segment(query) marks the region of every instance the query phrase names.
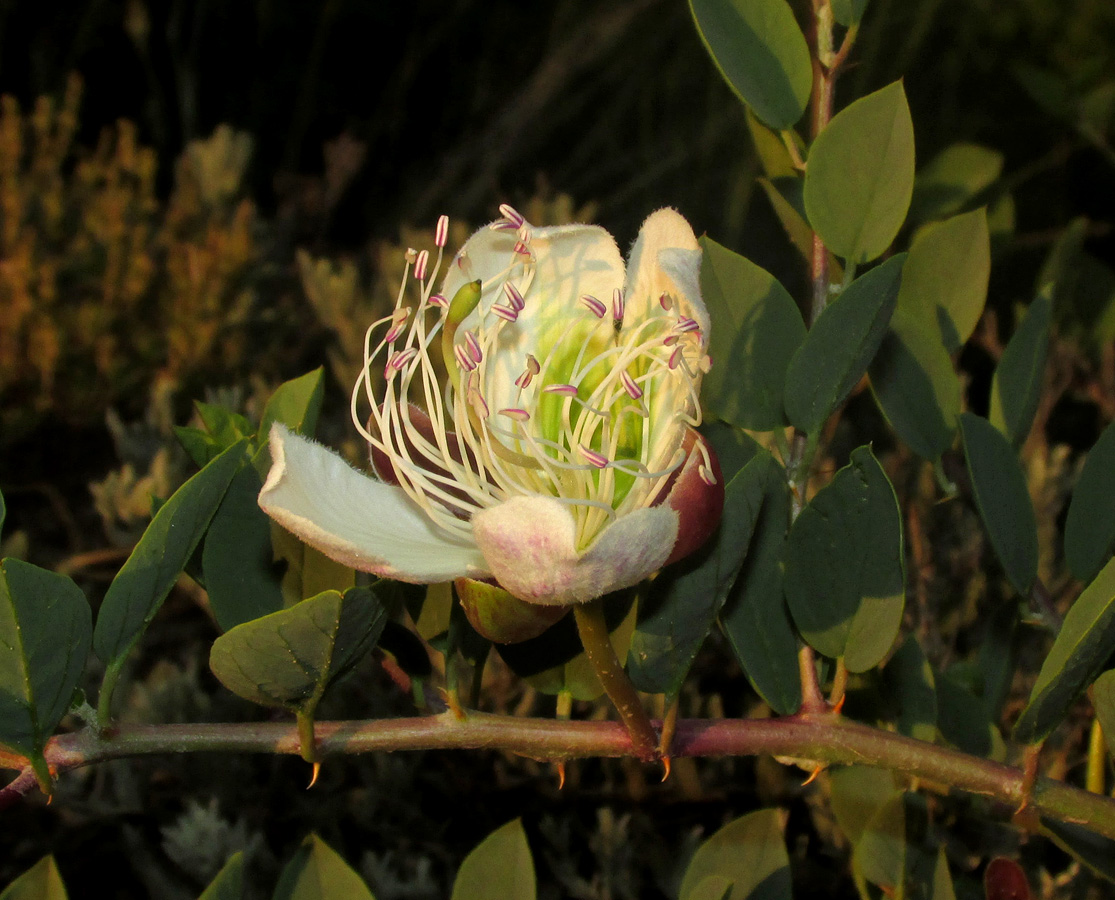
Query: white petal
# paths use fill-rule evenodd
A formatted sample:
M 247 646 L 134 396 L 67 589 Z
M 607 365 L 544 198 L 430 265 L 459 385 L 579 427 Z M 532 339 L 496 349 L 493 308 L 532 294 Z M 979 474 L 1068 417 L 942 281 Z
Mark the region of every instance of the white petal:
M 275 521 L 328 556 L 356 569 L 411 583 L 430 583 L 446 581 L 462 576 L 483 577 L 489 573 L 483 556 L 475 545 L 448 537 L 396 486 L 384 484 L 355 471 L 341 456 L 275 423 L 269 436 L 273 464 L 258 500 L 260 507 Z
M 540 360 L 546 355 L 544 349 L 567 333 L 571 322 L 583 319 L 587 314 L 579 299 L 586 294 L 595 296 L 610 307 L 614 290 L 624 285 L 624 263 L 612 236 L 599 226 L 571 225 L 533 229 L 530 245 L 534 260 L 534 271 L 528 285 L 516 267 L 510 280 L 523 292 L 525 305 L 517 320 L 502 327 L 497 361 L 487 367 L 485 398 L 493 408 L 513 406 L 518 395 L 514 382 L 523 371 L 528 353 Z M 479 309 L 487 310 L 493 302 L 505 303 L 502 292 L 503 274 L 515 259 L 513 251 L 519 235 L 514 231 L 498 231 L 485 227 L 473 235 L 461 249 L 469 263 L 463 268 L 453 260 L 440 292 L 450 300 L 465 282 L 476 279 L 497 281 L 486 290 Z M 465 321 L 462 328 L 473 328 L 480 314 L 479 310 Z
M 519 496 L 476 514 L 473 519 L 474 534 L 493 575 L 506 590 L 524 601 L 546 605 L 565 605 L 586 601 L 638 583 L 664 564 L 677 539 L 678 515 L 667 506 L 639 509 L 608 526 L 586 552 L 578 554 L 575 547 L 575 523 L 568 506 L 552 498 Z
M 676 302 L 680 313 L 696 320 L 701 328 L 704 341 L 707 345 L 710 324 L 709 315 L 700 295 L 699 272 L 702 254 L 690 224 L 674 209 L 664 208 L 653 213 L 645 220 L 629 255 L 626 294 L 629 314 L 638 317 L 631 321 L 637 321 L 653 313 L 653 305 L 657 304 L 662 293 L 669 292 Z

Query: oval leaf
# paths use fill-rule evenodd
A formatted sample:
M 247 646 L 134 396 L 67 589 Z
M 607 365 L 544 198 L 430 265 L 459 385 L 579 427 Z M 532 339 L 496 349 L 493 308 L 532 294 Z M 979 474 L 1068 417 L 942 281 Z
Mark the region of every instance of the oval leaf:
M 813 76 L 809 49 L 787 0 L 690 0 L 691 11 L 702 40 L 721 74 L 735 93 L 767 125 L 777 130 L 787 129 L 800 118 L 809 100 Z
M 268 400 L 262 415 L 258 434 L 262 436 L 269 435 L 273 422 L 280 422 L 291 430 L 307 436 L 313 436 L 324 396 L 324 370 L 320 367 L 313 371 L 284 383 L 277 388 Z
M 343 595 L 336 591 L 327 591 L 289 608 L 235 627 L 214 642 L 210 656 L 210 667 L 218 679 L 232 692 L 259 705 L 278 707 L 311 715 L 326 688 L 349 670 L 376 641 L 386 621 L 386 611 L 370 588 L 352 588 Z
M 921 222 L 953 216 L 989 188 L 1000 176 L 1004 163 L 1003 153 L 980 145 L 962 142 L 949 145 L 917 172 L 909 217 L 912 221 Z
M 0 566 L 0 661 L 0 743 L 28 757 L 39 757 L 45 743 L 67 711 L 88 657 L 92 630 L 90 607 L 81 589 L 69 578 L 16 559 L 6 559 Z
M 680 900 L 694 900 L 698 890 L 707 890 L 705 884 L 711 876 L 719 876 L 733 884 L 728 900 L 759 900 L 788 900 L 791 896 L 791 881 L 788 856 L 783 835 L 782 813 L 775 809 L 765 809 L 751 813 L 724 826 L 704 842 L 693 855 L 683 879 L 679 894 Z
M 708 238 L 702 237 L 704 260 L 700 271 L 701 293 L 717 326 L 713 331 L 710 350 L 715 364 L 702 384 L 702 405 L 706 412 L 743 428 L 762 431 L 784 427 L 783 390 L 786 372 L 791 358 L 806 337 L 806 329 L 794 300 L 780 283 L 763 269 Z
M 993 377 L 989 420 L 1017 447 L 1023 443 L 1028 435 L 1041 397 L 1048 346 L 1051 303 L 1049 296 L 1043 294 L 1034 300 L 1012 336 L 998 364 Z
M 532 856 L 520 819 L 515 819 L 488 835 L 464 860 L 454 882 L 451 900 L 489 900 L 495 896 L 505 900 L 535 900 L 537 887 Z
M 244 864 L 243 852 L 237 852 L 232 855 L 197 900 L 243 900 Z
M 897 636 L 904 599 L 904 569 L 901 513 L 890 482 L 868 446 L 853 450 L 849 465 L 837 472 L 831 482 L 817 494 L 792 525 L 786 547 L 784 590 L 791 613 L 802 638 L 826 657 L 843 657 L 850 672 L 865 671 L 880 662 Z
M 762 501 L 744 562 L 720 615 L 720 623 L 744 672 L 754 689 L 778 715 L 791 715 L 801 706 L 801 691 L 797 657 L 798 643 L 784 600 L 782 561 L 790 512 L 790 494 L 784 469 L 768 454 L 764 472 Z
M 900 285 L 905 254 L 899 254 L 855 280 L 822 312 L 791 360 L 785 380 L 785 410 L 791 424 L 807 433 L 815 433 L 857 384 L 875 355 L 884 337 L 895 306 Z
M 244 467 L 233 479 L 213 518 L 206 535 L 202 553 L 202 571 L 211 609 L 222 631 L 227 631 L 240 624 L 280 610 L 284 607 L 280 578 L 275 571 L 271 521 L 258 506 L 257 498 L 263 483 L 255 467 Z
M 912 121 L 902 83 L 896 82 L 849 105 L 831 120 L 813 143 L 808 157 L 804 189 L 805 206 L 810 224 L 833 253 L 857 264 L 877 258 L 888 248 L 901 227 L 910 204 L 914 180 L 914 138 Z
M 1111 560 L 1074 602 L 1048 655 L 1043 664 L 1027 705 L 1014 727 L 1013 737 L 1020 742 L 1034 743 L 1044 739 L 1066 715 L 1070 704 L 1094 680 L 1110 657 L 1115 641 L 1115 560 Z
M 53 857 L 48 855 L 19 876 L 0 893 L 0 900 L 67 900 L 68 895 Z
M 863 16 L 867 6 L 868 0 L 832 0 L 831 5 L 834 17 L 837 23 L 845 27 L 859 23 Z
M 1115 503 L 1110 502 L 1115 493 L 1115 422 L 1107 426 L 1088 454 L 1073 492 L 1067 515 L 1064 539 L 1066 562 L 1073 575 L 1084 582 L 1091 581 L 1115 551 Z
M 900 733 L 919 740 L 933 742 L 936 738 L 938 718 L 938 706 L 934 676 L 930 665 L 916 637 L 911 633 L 888 661 L 883 671 L 882 688 L 894 709 L 893 715 Z
M 93 637 L 94 652 L 106 663 L 119 663 L 139 638 L 157 612 L 199 543 L 236 473 L 244 463 L 246 442 L 241 438 L 181 486 L 159 510 L 109 587 L 99 612 Z
M 1020 594 L 1027 595 L 1036 577 L 1038 561 L 1038 541 L 1035 515 L 1023 472 L 1014 451 L 1005 437 L 986 420 L 966 411 L 959 418 L 968 471 L 977 508 L 995 551 L 1009 580 Z
M 903 441 L 924 459 L 935 460 L 953 444 L 961 403 L 960 383 L 951 359 L 939 338 L 936 328 L 929 330 L 915 317 L 905 314 L 900 305 L 895 311 L 883 341 L 869 368 L 872 391 L 882 412 Z M 903 289 L 907 280 L 904 269 Z
M 335 900 L 340 897 L 349 900 L 376 900 L 360 876 L 333 849 L 316 835 L 309 835 L 292 860 L 284 867 L 272 900 Z
M 744 560 L 761 507 L 768 467 L 775 464 L 768 451 L 759 451 L 754 459 L 734 475 L 725 488 L 724 508 L 719 529 L 711 540 L 696 554 L 668 568 L 652 582 L 645 597 L 640 598 L 639 616 L 627 659 L 629 674 L 638 690 L 675 697 L 697 653 L 712 627 Z
M 948 354 L 956 352 L 971 336 L 982 314 L 986 300 L 990 268 L 990 242 L 986 209 L 981 208 L 938 223 L 933 223 L 918 231 L 910 247 L 898 299 L 898 310 L 922 320 L 933 333 L 939 330 Z

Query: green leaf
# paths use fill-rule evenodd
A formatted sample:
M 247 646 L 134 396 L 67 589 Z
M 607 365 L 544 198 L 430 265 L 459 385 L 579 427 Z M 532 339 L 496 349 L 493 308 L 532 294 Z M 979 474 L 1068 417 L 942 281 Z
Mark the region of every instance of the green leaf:
M 938 716 L 938 708 L 935 681 L 931 667 L 915 636 L 910 634 L 888 661 L 883 671 L 883 689 L 895 707 L 895 717 L 899 733 L 931 743 L 936 739 Z
M 245 461 L 245 441 L 241 440 L 223 452 L 180 487 L 159 510 L 109 587 L 98 614 L 93 640 L 94 651 L 106 664 L 119 663 L 135 644 L 157 612 L 202 538 L 233 478 Z
M 702 237 L 704 260 L 700 275 L 702 295 L 717 326 L 712 335 L 711 354 L 716 363 L 702 384 L 702 404 L 707 413 L 744 428 L 761 431 L 784 427 L 783 392 L 786 370 L 792 356 L 805 338 L 806 330 L 795 301 L 776 279 L 761 268 L 708 238 Z
M 1115 669 L 1102 673 L 1092 685 L 1092 697 L 1096 715 L 1102 728 L 1109 754 L 1115 757 Z
M 324 395 L 324 369 L 320 367 L 311 372 L 286 382 L 279 386 L 266 403 L 258 432 L 261 437 L 268 435 L 272 424 L 279 421 L 293 431 L 311 437 L 315 430 Z
M 1091 581 L 1115 551 L 1115 505 L 1110 501 L 1115 494 L 1115 422 L 1107 426 L 1089 452 L 1073 492 L 1067 515 L 1064 538 L 1064 550 L 1067 565 L 1075 577 L 1085 582 Z
M 206 430 L 222 450 L 227 449 L 243 438 L 255 436 L 256 430 L 244 416 L 220 405 L 195 401 L 195 409 Z
M 1007 345 L 994 373 L 991 393 L 990 420 L 1017 448 L 1024 442 L 1031 428 L 1041 395 L 1049 340 L 1049 326 L 1051 311 L 1051 302 L 1048 295 L 1043 294 L 1034 300 Z
M 994 727 L 989 718 L 984 704 L 978 696 L 955 675 L 955 667 L 948 672 L 939 674 L 935 679 L 937 691 L 938 727 L 945 741 L 967 753 L 984 758 L 992 752 L 993 744 L 990 729 Z
M 813 230 L 806 221 L 805 216 L 803 192 L 803 179 L 796 173 L 791 175 L 757 179 L 791 242 L 800 254 L 803 260 L 808 263 L 812 259 L 813 237 Z M 837 283 L 843 281 L 844 269 L 833 253 L 829 252 L 828 257 L 830 283 Z
M 199 897 L 199 900 L 243 900 L 244 864 L 243 852 L 237 852 L 232 855 Z
M 211 462 L 223 449 L 220 443 L 205 430 L 189 426 L 175 426 L 174 431 L 177 439 L 190 458 L 199 468 L 203 468 Z
M 680 900 L 694 900 L 698 887 L 707 890 L 704 884 L 710 876 L 719 876 L 732 883 L 732 889 L 728 896 L 730 900 L 788 900 L 791 896 L 791 880 L 788 855 L 785 847 L 782 813 L 775 809 L 763 809 L 744 816 L 722 827 L 702 844 L 694 854 L 683 878 L 679 896 Z
M 284 604 L 279 575 L 275 571 L 271 521 L 258 506 L 257 499 L 263 483 L 254 467 L 245 466 L 234 477 L 212 520 L 206 535 L 202 555 L 202 569 L 211 609 L 222 631 L 282 609 Z
M 956 900 L 955 890 L 948 865 L 947 856 L 943 846 L 938 851 L 932 881 L 932 892 L 929 900 Z
M 316 835 L 309 835 L 294 857 L 284 868 L 273 896 L 273 900 L 355 900 L 375 900 L 374 896 L 360 877 L 333 849 Z
M 867 6 L 868 0 L 832 0 L 831 6 L 836 22 L 842 26 L 849 27 L 860 22 Z
M 801 118 L 809 99 L 813 76 L 809 49 L 787 0 L 690 0 L 690 8 L 700 36 L 719 71 L 737 96 L 752 109 L 757 117 L 773 129 L 780 130 L 790 127 Z
M 464 860 L 453 885 L 451 900 L 487 900 L 496 896 L 503 900 L 534 900 L 537 891 L 533 859 L 520 818 L 502 826 L 487 836 Z
M 854 845 L 859 843 L 876 813 L 892 798 L 900 794 L 890 770 L 864 766 L 836 767 L 830 774 L 832 810 L 838 825 L 850 842 Z
M 70 578 L 15 559 L 6 559 L 0 565 L 0 743 L 28 757 L 40 759 L 43 747 L 66 712 L 84 668 L 90 648 L 91 614 L 89 605 L 82 591 Z
M 1036 520 L 1024 474 L 1013 449 L 1005 437 L 986 420 L 966 411 L 960 415 L 961 434 L 975 502 L 994 549 L 1010 582 L 1021 595 L 1027 596 L 1037 575 L 1038 547 Z
M 640 602 L 639 617 L 628 655 L 628 671 L 636 687 L 645 692 L 666 694 L 669 699 L 676 697 L 694 659 L 712 626 L 742 565 L 762 503 L 769 468 L 778 466 L 767 451 L 759 450 L 754 459 L 732 477 L 725 487 L 724 508 L 719 530 L 698 553 L 668 568 L 655 579 Z
M 890 482 L 868 446 L 853 450 L 849 465 L 838 471 L 831 482 L 818 493 L 794 522 L 787 541 L 784 590 L 791 613 L 802 638 L 826 657 L 843 657 L 850 672 L 862 672 L 876 665 L 891 647 L 898 633 L 904 600 L 904 569 L 901 513 Z
M 797 657 L 798 643 L 784 601 L 782 562 L 790 511 L 790 494 L 784 469 L 768 455 L 764 460 L 763 497 L 745 560 L 720 615 L 721 625 L 743 670 L 756 691 L 778 714 L 789 715 L 797 711 L 801 703 L 801 691 Z
M 886 333 L 899 291 L 905 254 L 899 254 L 859 277 L 825 308 L 790 361 L 785 380 L 785 409 L 791 423 L 808 434 L 816 433 L 831 414 L 857 384 L 875 355 Z
M 1043 664 L 1027 705 L 1014 727 L 1013 737 L 1020 742 L 1035 743 L 1045 738 L 1068 712 L 1069 706 L 1102 669 L 1115 645 L 1115 560 L 1111 560 L 1074 602 L 1048 655 Z
M 341 594 L 336 591 L 326 591 L 289 608 L 237 626 L 215 640 L 210 653 L 210 667 L 218 679 L 232 692 L 257 704 L 282 708 L 311 715 L 327 687 L 347 672 L 376 642 L 387 618 L 386 611 L 371 588 L 358 587 Z
M 724 877 L 717 875 L 710 875 L 700 881 L 688 896 L 687 900 L 729 900 L 735 883 Z
M 906 794 L 899 793 L 886 800 L 871 817 L 853 851 L 853 868 L 866 880 L 881 887 L 888 896 L 901 896 L 906 862 Z
M 1094 873 L 1110 881 L 1115 882 L 1115 841 L 1098 834 L 1084 825 L 1066 823 L 1047 818 L 1041 818 L 1041 831 L 1064 851 L 1079 860 Z
M 928 329 L 916 318 L 907 314 L 899 307 L 895 311 L 879 349 L 869 368 L 872 392 L 882 412 L 901 439 L 923 458 L 934 461 L 952 445 L 958 425 L 957 421 L 961 406 L 961 392 L 959 378 L 935 327 Z
M 902 84 L 897 82 L 856 101 L 837 114 L 816 138 L 809 152 L 804 187 L 805 206 L 810 224 L 834 253 L 856 264 L 874 260 L 888 248 L 901 227 L 909 207 L 914 180 L 914 138 L 912 120 Z
M 1004 162 L 1003 153 L 980 145 L 960 142 L 948 146 L 918 171 L 915 181 L 909 217 L 911 221 L 921 222 L 953 216 L 985 192 L 1000 177 Z
M 746 123 L 767 178 L 776 178 L 784 176 L 797 176 L 798 172 L 788 149 L 780 133 L 763 124 L 750 109 L 746 109 Z M 796 133 L 790 133 L 792 138 L 800 143 Z
M 15 879 L 0 895 L 0 900 L 67 900 L 68 895 L 53 857 L 49 854 Z
M 947 352 L 954 353 L 965 343 L 974 331 L 985 306 L 990 268 L 990 245 L 986 208 L 981 208 L 943 221 L 932 223 L 919 231 L 912 242 L 904 268 L 902 283 L 898 298 L 898 310 L 919 318 L 934 332 L 939 329 Z

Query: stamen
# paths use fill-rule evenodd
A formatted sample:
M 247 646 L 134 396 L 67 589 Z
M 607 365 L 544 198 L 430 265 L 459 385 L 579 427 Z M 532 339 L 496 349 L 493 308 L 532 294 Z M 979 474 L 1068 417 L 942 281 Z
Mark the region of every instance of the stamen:
M 471 372 L 476 368 L 477 364 L 471 357 L 465 345 L 459 344 L 454 347 L 454 355 L 459 366 L 466 371 Z
M 659 304 L 662 309 L 667 312 L 671 310 L 673 305 L 673 302 L 670 296 L 667 292 L 663 292 L 659 298 Z
M 473 372 L 469 378 L 466 397 L 467 401 L 474 411 L 478 418 L 482 420 L 488 418 L 490 412 L 489 408 L 480 391 L 478 385 L 479 381 L 477 372 Z
M 582 445 L 578 445 L 578 449 L 581 455 L 595 467 L 603 469 L 608 465 L 609 459 L 605 456 Z
M 467 278 L 472 278 L 472 266 L 471 261 L 466 251 L 463 249 L 458 252 L 455 262 L 458 267 Z
M 407 248 L 405 255 L 405 260 L 407 263 L 414 264 L 417 258 L 417 251 L 413 248 Z
M 613 301 L 612 305 L 614 322 L 618 325 L 623 322 L 625 310 L 625 299 L 623 290 L 619 288 L 615 288 L 613 294 Z
M 704 464 L 700 464 L 698 469 L 698 473 L 701 478 L 707 485 L 712 486 L 716 485 L 717 481 L 713 473 Z
M 499 410 L 499 415 L 521 422 L 525 422 L 529 420 L 530 416 L 529 412 L 520 408 L 507 408 Z
M 449 219 L 447 215 L 441 215 L 438 220 L 435 232 L 435 245 L 439 248 L 444 248 L 447 242 L 448 234 Z
M 525 302 L 521 292 L 509 281 L 504 283 L 504 292 L 510 306 L 517 312 L 521 311 L 525 306 Z
M 663 340 L 663 344 L 666 346 L 672 346 L 676 344 L 679 339 L 679 335 L 675 334 L 671 334 L 666 336 Z
M 585 295 L 580 298 L 583 305 L 598 318 L 602 319 L 606 313 L 607 309 L 604 303 L 598 299 L 590 295 Z
M 518 313 L 515 309 L 498 304 L 493 304 L 490 309 L 492 313 L 509 322 L 515 322 L 518 317 Z
M 430 305 L 442 308 L 447 308 L 449 304 L 448 300 L 443 294 L 435 293 L 428 298 L 428 302 Z
M 415 278 L 420 282 L 425 280 L 429 254 L 427 250 L 423 250 L 418 254 L 414 272 Z
M 528 354 L 526 359 L 527 367 L 519 377 L 515 381 L 516 386 L 522 389 L 526 389 L 530 384 L 534 376 L 536 376 L 540 370 L 540 366 L 536 358 L 532 355 Z
M 396 340 L 403 331 L 403 328 L 408 318 L 411 309 L 403 307 L 395 310 L 392 316 L 392 326 L 384 337 L 384 343 L 391 343 Z
M 552 384 L 544 387 L 543 391 L 547 393 L 561 394 L 568 396 L 577 396 L 578 390 L 576 386 L 569 384 Z
M 483 353 L 479 341 L 474 333 L 467 329 L 464 334 L 464 338 L 468 353 L 474 363 L 479 364 L 483 358 Z
M 516 228 L 522 227 L 526 219 L 514 208 L 508 204 L 501 204 L 498 208 L 501 215 L 508 221 L 514 224 Z
M 672 370 L 676 369 L 682 358 L 682 348 L 680 345 L 675 347 L 668 361 L 668 368 Z
M 500 219 L 489 224 L 489 229 L 495 231 L 518 231 L 518 226 L 516 224 L 505 219 Z
M 412 359 L 417 355 L 418 350 L 412 347 L 394 354 L 389 358 L 384 370 L 384 378 L 390 378 L 393 373 L 399 371 Z
M 678 320 L 674 328 L 677 333 L 681 334 L 699 330 L 700 327 L 696 320 L 686 316 L 679 316 Z
M 527 257 L 532 257 L 533 253 L 527 244 L 520 239 L 514 246 L 513 251 L 515 254 Z
M 643 392 L 626 370 L 620 372 L 620 379 L 626 391 L 631 398 L 637 400 L 643 396 Z

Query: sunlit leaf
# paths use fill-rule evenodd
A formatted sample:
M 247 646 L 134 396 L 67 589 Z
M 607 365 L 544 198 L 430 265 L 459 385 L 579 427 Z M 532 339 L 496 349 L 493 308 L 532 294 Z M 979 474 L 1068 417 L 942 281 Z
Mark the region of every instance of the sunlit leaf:
M 450 900 L 488 900 L 497 896 L 502 900 L 535 900 L 537 887 L 532 855 L 520 819 L 515 819 L 492 832 L 464 859 L 454 883 Z
M 1009 580 L 1020 594 L 1027 595 L 1037 575 L 1038 549 L 1036 519 L 1023 472 L 1013 449 L 1005 437 L 986 420 L 966 411 L 960 415 L 961 433 L 975 502 L 994 549 Z
M 926 328 L 919 319 L 909 315 L 899 307 L 892 316 L 887 332 L 869 369 L 872 392 L 882 412 L 901 439 L 923 458 L 934 461 L 952 445 L 957 428 L 961 404 L 960 382 L 951 359 L 935 327 Z
M 1073 492 L 1066 519 L 1064 541 L 1066 563 L 1075 577 L 1086 582 L 1091 581 L 1115 551 L 1115 504 L 1111 501 L 1115 493 L 1115 422 L 1107 426 L 1088 454 Z
M 1092 697 L 1096 715 L 1102 728 L 1109 754 L 1115 757 L 1115 668 L 1101 674 L 1092 685 Z
M 791 423 L 808 434 L 816 432 L 862 378 L 882 342 L 895 307 L 901 280 L 905 254 L 899 254 L 858 278 L 824 309 L 791 360 L 785 379 L 785 409 Z
M 312 436 L 315 430 L 324 394 L 324 370 L 320 367 L 313 371 L 284 383 L 278 387 L 268 400 L 261 417 L 259 432 L 260 437 L 268 435 L 272 424 L 278 422 L 303 435 Z
M 993 378 L 989 419 L 1016 447 L 1021 445 L 1029 434 L 1042 392 L 1045 364 L 1048 350 L 1051 303 L 1049 296 L 1043 294 L 1032 302 L 1026 314 L 1015 330 L 996 368 Z
M 19 876 L 0 893 L 0 900 L 67 900 L 68 895 L 53 857 L 48 855 Z
M 202 554 L 202 569 L 211 609 L 221 629 L 227 631 L 237 625 L 282 609 L 284 605 L 279 575 L 275 572 L 271 520 L 259 509 L 257 498 L 263 483 L 254 467 L 244 467 L 233 479 L 213 518 L 205 537 Z
M 360 877 L 333 849 L 316 835 L 309 835 L 293 858 L 283 869 L 272 900 L 364 900 L 375 900 L 374 896 Z
M 239 625 L 216 639 L 211 649 L 210 667 L 219 680 L 232 692 L 257 704 L 311 713 L 327 687 L 346 673 L 377 640 L 386 620 L 386 611 L 371 588 L 353 588 L 343 595 L 335 591 L 327 591 L 289 608 Z
M 884 889 L 884 893 L 890 896 L 901 895 L 906 865 L 906 795 L 900 793 L 887 799 L 875 812 L 867 823 L 853 850 L 853 865 L 867 881 Z
M 777 466 L 767 451 L 757 449 L 756 457 L 729 480 L 725 488 L 724 509 L 719 529 L 702 550 L 664 571 L 653 581 L 640 601 L 639 617 L 628 654 L 628 670 L 634 684 L 640 691 L 676 696 L 691 665 L 712 626 L 742 565 L 762 503 L 769 466 Z
M 990 244 L 986 209 L 981 208 L 922 228 L 915 237 L 909 249 L 898 299 L 898 311 L 919 319 L 934 330 L 938 329 L 948 353 L 956 352 L 974 332 L 985 305 L 990 269 Z
M 243 852 L 237 852 L 232 855 L 197 900 L 243 900 L 244 866 Z
M 890 482 L 868 446 L 853 450 L 850 461 L 807 505 L 792 526 L 787 543 L 784 590 L 791 613 L 801 635 L 814 648 L 828 657 L 843 657 L 850 672 L 862 672 L 877 664 L 891 647 L 899 629 L 904 599 L 904 569 L 901 513 Z
M 747 125 L 767 178 L 776 178 L 784 176 L 794 176 L 798 174 L 789 151 L 780 133 L 772 129 L 760 121 L 751 110 L 747 108 L 746 113 Z
M 839 25 L 846 27 L 859 23 L 863 16 L 869 0 L 832 0 L 831 4 L 834 18 Z
M 809 49 L 787 0 L 690 0 L 690 8 L 700 36 L 720 72 L 734 92 L 766 125 L 778 130 L 790 127 L 801 117 L 809 99 L 813 77 Z
M 745 674 L 757 693 L 779 714 L 789 715 L 797 711 L 801 703 L 801 691 L 797 657 L 798 644 L 784 599 L 782 562 L 790 510 L 790 494 L 784 469 L 768 455 L 764 462 L 763 495 L 751 542 L 739 574 L 721 611 L 720 623 Z
M 793 299 L 777 280 L 763 269 L 708 238 L 703 236 L 704 260 L 700 275 L 702 295 L 717 326 L 712 333 L 710 351 L 715 363 L 702 385 L 702 405 L 706 412 L 738 426 L 753 430 L 769 430 L 784 426 L 783 387 L 790 359 L 805 338 L 806 330 L 799 311 Z
M 733 884 L 728 900 L 788 900 L 791 896 L 791 881 L 788 856 L 783 835 L 782 813 L 775 809 L 763 809 L 739 818 L 721 828 L 697 848 L 684 875 L 679 895 L 680 900 L 693 900 L 696 891 L 712 876 L 720 876 Z
M 1072 604 L 1034 685 L 1028 704 L 1015 724 L 1013 735 L 1019 742 L 1034 743 L 1046 737 L 1066 715 L 1071 704 L 1102 670 L 1115 644 L 1115 559 L 1112 559 Z
M 876 258 L 888 248 L 904 222 L 910 202 L 914 180 L 914 138 L 912 122 L 902 83 L 897 82 L 859 99 L 834 116 L 812 144 L 807 162 L 804 190 L 805 206 L 810 224 L 834 253 L 858 265 Z
M 135 644 L 157 612 L 199 543 L 235 475 L 244 463 L 246 442 L 241 439 L 222 453 L 179 488 L 159 510 L 109 587 L 98 614 L 93 639 L 93 649 L 105 663 L 119 662 Z
M 836 767 L 830 774 L 832 811 L 840 828 L 849 841 L 854 845 L 860 841 L 873 817 L 889 800 L 900 793 L 895 784 L 894 775 L 888 770 L 865 766 Z
M 39 757 L 45 743 L 67 711 L 88 657 L 91 635 L 91 611 L 83 592 L 70 578 L 15 559 L 6 559 L 0 565 L 0 743 L 28 757 Z

